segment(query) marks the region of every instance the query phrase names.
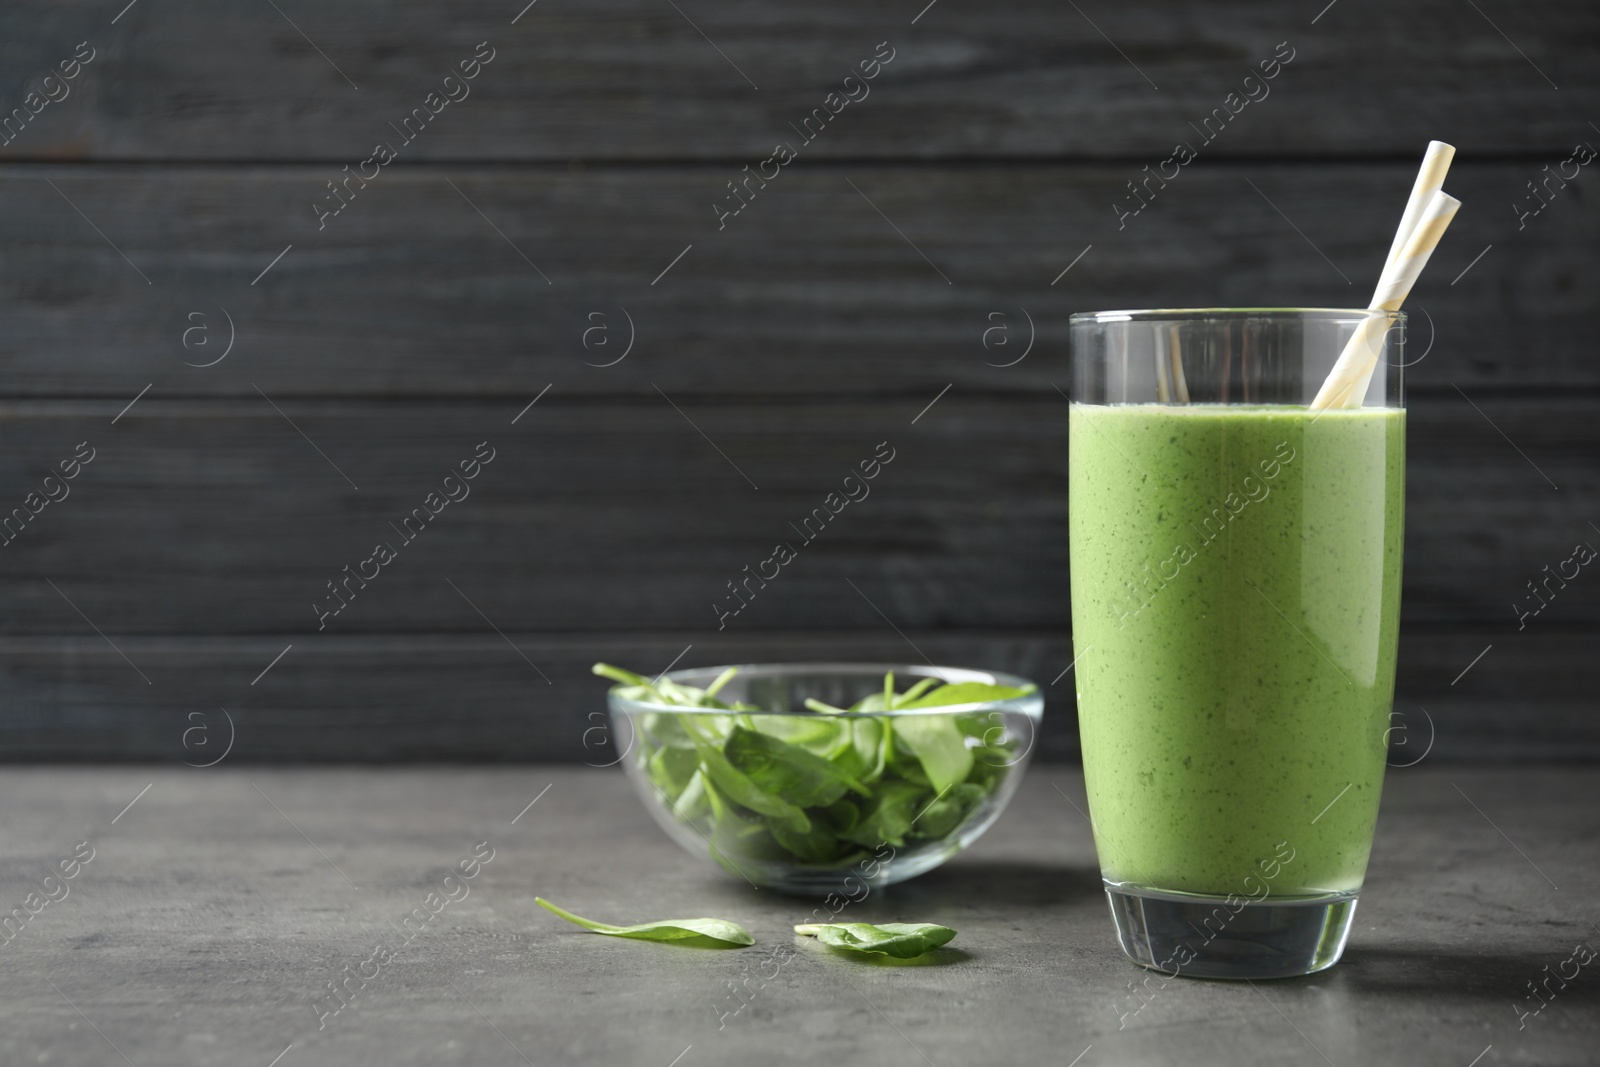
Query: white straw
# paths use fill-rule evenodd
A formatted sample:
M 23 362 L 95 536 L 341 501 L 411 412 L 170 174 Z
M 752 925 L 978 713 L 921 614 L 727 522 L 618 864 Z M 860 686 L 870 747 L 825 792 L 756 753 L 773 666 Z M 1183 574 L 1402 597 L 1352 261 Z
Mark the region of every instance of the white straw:
M 1430 141 L 1384 264 L 1378 286 L 1368 307 L 1395 311 L 1417 277 L 1415 271 L 1392 307 L 1386 307 L 1385 302 L 1394 286 L 1399 259 L 1424 215 L 1436 201 L 1456 150 L 1445 142 Z M 1362 402 L 1377 361 L 1376 352 L 1382 340 L 1370 337 L 1375 322 L 1383 321 L 1369 316 L 1356 330 L 1311 406 L 1312 410 L 1335 405 L 1357 408 Z M 1425 253 L 1417 272 L 1426 261 Z
M 1440 191 L 1435 191 L 1415 220 L 1411 232 L 1384 269 L 1371 303 L 1373 310 L 1393 312 L 1400 308 L 1460 206 L 1460 201 Z M 1310 406 L 1313 411 L 1329 407 L 1359 407 L 1376 366 L 1388 324 L 1387 316 L 1369 315 L 1357 327 Z
M 1390 248 L 1385 260 L 1386 265 L 1393 260 L 1405 243 L 1434 193 L 1441 190 L 1455 152 L 1454 146 L 1438 141 L 1430 141 Z

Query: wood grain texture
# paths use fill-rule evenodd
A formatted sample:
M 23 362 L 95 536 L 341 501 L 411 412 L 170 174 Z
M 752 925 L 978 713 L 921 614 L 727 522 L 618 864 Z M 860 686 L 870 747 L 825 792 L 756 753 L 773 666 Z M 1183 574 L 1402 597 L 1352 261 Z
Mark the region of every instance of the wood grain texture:
M 1459 757 L 1595 753 L 1583 643 L 1600 623 L 1600 593 L 1577 580 L 1519 632 L 1516 604 L 1596 523 L 1600 202 L 1587 169 L 1533 217 L 1527 187 L 1587 139 L 1600 104 L 1600 8 L 1575 0 L 1272 5 L 1155 0 L 1138 5 L 660 2 L 640 0 L 211 5 L 20 0 L 0 16 L 0 518 L 86 440 L 97 458 L 0 552 L 0 758 L 173 758 L 190 710 L 237 707 L 255 760 L 583 758 L 593 644 L 630 663 L 695 644 L 717 658 L 908 654 L 889 620 L 937 658 L 1054 675 L 1066 661 L 1066 317 L 1097 306 L 1355 305 L 1365 302 L 1424 142 L 1439 137 L 1461 148 L 1450 187 L 1467 205 L 1409 305 L 1415 313 L 1402 693 L 1460 726 L 1439 751 Z M 720 633 L 713 603 L 885 439 L 898 451 L 865 501 L 853 505 Z M 321 632 L 313 605 L 484 439 L 496 461 Z M 414 138 L 395 128 L 483 41 L 494 57 Z M 795 129 L 862 59 L 894 57 L 813 139 Z M 1263 58 L 1294 57 L 1214 137 L 1195 130 Z M 1133 215 L 1128 186 L 1182 141 L 1200 153 Z M 27 99 L 82 43 L 93 52 L 59 101 Z M 399 147 L 375 178 L 328 191 L 382 140 Z M 783 140 L 798 152 L 775 176 L 729 192 Z M 1074 751 L 1069 718 L 1055 718 L 1040 743 L 1054 757 Z M 1429 687 L 1493 643 L 1460 686 Z M 255 687 L 248 680 L 291 641 L 297 648 Z
M 102 637 L 0 637 L 0 667 L 8 713 L 0 721 L 0 760 L 136 761 L 213 763 L 446 761 L 509 762 L 548 759 L 610 765 L 628 748 L 628 737 L 613 733 L 604 712 L 606 683 L 588 672 L 597 660 L 648 670 L 727 663 L 787 661 L 923 662 L 919 651 L 936 663 L 1015 672 L 1036 680 L 1046 695 L 1046 713 L 1032 751 L 1046 762 L 1076 759 L 1079 749 L 1067 632 L 893 629 L 879 621 L 854 630 L 574 634 L 494 632 L 480 620 L 477 633 L 159 638 L 115 635 L 115 650 Z M 1594 628 L 1483 626 L 1406 632 L 1402 638 L 1390 761 L 1398 770 L 1425 761 L 1600 759 L 1600 730 L 1591 709 L 1600 671 L 1593 658 Z
M 385 172 L 318 231 L 310 205 L 334 171 L 324 167 L 244 168 L 0 167 L 0 285 L 9 315 L 0 346 L 0 394 L 129 397 L 153 383 L 152 396 L 256 396 L 253 382 L 273 396 L 526 396 L 554 381 L 561 393 L 655 396 L 654 389 L 728 395 L 932 394 L 943 388 L 1042 391 L 1067 380 L 1066 321 L 1071 311 L 1124 306 L 1346 306 L 1365 302 L 1413 174 L 1411 165 L 1194 164 L 1119 230 L 1114 206 L 1134 166 L 808 167 L 798 162 L 720 229 L 711 205 L 732 173 L 726 167 L 437 169 Z M 1591 340 L 1600 330 L 1599 203 L 1577 183 L 1519 231 L 1512 207 L 1537 165 L 1459 163 L 1450 179 L 1464 209 L 1413 297 L 1413 387 L 1600 386 Z
M 893 3 L 761 3 L 709 0 L 679 6 L 624 0 L 574 5 L 543 0 L 512 24 L 523 3 L 507 0 L 440 5 L 419 0 L 367 0 L 337 5 L 136 5 L 111 24 L 119 4 L 30 0 L 8 4 L 0 25 L 1 103 L 8 112 L 83 39 L 100 51 L 66 99 L 45 109 L 4 154 L 54 159 L 358 160 L 484 39 L 497 51 L 463 102 L 449 106 L 415 147 L 414 159 L 547 160 L 759 159 L 885 40 L 895 53 L 860 104 L 847 106 L 814 147 L 817 158 L 1002 158 L 1143 156 L 1169 150 L 1284 42 L 1295 57 L 1217 143 L 1218 154 L 1413 154 L 1432 136 L 1472 152 L 1553 151 L 1580 137 L 1600 95 L 1600 15 L 1582 0 L 1472 6 L 1437 0 L 1401 5 L 1345 0 L 1318 17 L 1318 2 L 1293 6 L 1160 0 L 1132 5 L 1065 5 L 1039 0 L 1004 5 Z
M 399 554 L 325 626 L 332 633 L 480 630 L 482 613 L 506 631 L 714 630 L 736 603 L 727 589 L 787 541 L 799 555 L 726 626 L 735 630 L 879 626 L 879 610 L 904 628 L 1068 627 L 1066 401 L 1058 395 L 996 399 L 951 392 L 918 419 L 929 399 L 711 402 L 688 394 L 622 403 L 547 396 L 512 425 L 523 402 L 480 404 L 142 400 L 113 427 L 119 402 L 11 402 L 0 420 L 0 484 L 15 487 L 4 514 L 81 440 L 99 450 L 62 502 L 50 504 L 0 551 L 0 574 L 9 592 L 0 614 L 8 633 L 92 634 L 80 611 L 108 634 L 314 633 L 320 622 L 314 603 L 337 607 L 327 587 L 386 543 Z M 1584 540 L 1600 543 L 1591 503 L 1600 492 L 1600 409 L 1593 400 L 1469 402 L 1454 394 L 1412 405 L 1404 613 L 1408 624 L 1518 623 L 1512 604 Z M 449 504 L 408 544 L 398 527 L 483 440 L 498 452 L 460 503 Z M 825 524 L 806 520 L 883 441 L 894 455 L 859 500 Z M 1600 623 L 1600 584 L 1578 579 L 1529 625 Z

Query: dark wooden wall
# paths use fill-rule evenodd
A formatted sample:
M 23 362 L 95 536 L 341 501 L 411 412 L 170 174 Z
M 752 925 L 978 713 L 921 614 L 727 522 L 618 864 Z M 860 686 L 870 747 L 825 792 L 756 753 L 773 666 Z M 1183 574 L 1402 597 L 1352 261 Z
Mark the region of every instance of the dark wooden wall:
M 0 114 L 24 107 L 0 151 L 0 509 L 16 507 L 85 441 L 95 459 L 0 552 L 0 758 L 211 760 L 233 735 L 232 760 L 607 759 L 595 659 L 646 669 L 753 659 L 908 658 L 1019 670 L 1047 685 L 1046 755 L 1074 751 L 1069 642 L 1066 512 L 1066 316 L 1096 307 L 1364 304 L 1428 138 L 1460 147 L 1449 187 L 1466 205 L 1413 299 L 1409 512 L 1399 708 L 1418 744 L 1436 730 L 1433 759 L 1599 756 L 1600 579 L 1585 571 L 1521 631 L 1512 604 L 1581 540 L 1600 541 L 1600 359 L 1596 355 L 1600 172 L 1588 165 L 1533 216 L 1527 187 L 1600 133 L 1600 10 L 1582 0 L 1115 4 L 682 0 L 186 4 L 20 0 L 0 10 Z M 719 631 L 714 601 L 885 440 L 894 461 L 767 589 Z M 484 440 L 495 460 L 323 630 L 312 605 Z M 1113 204 L 1182 140 L 1200 155 L 1121 228 Z M 494 56 L 409 145 L 393 130 L 461 61 Z M 1193 129 L 1265 59 L 1294 56 L 1209 145 Z M 714 204 L 781 139 L 799 155 L 720 228 Z M 385 140 L 399 155 L 319 229 L 313 202 Z M 793 129 L 864 60 L 894 55 L 809 145 Z M 93 50 L 61 100 L 26 102 L 61 61 Z

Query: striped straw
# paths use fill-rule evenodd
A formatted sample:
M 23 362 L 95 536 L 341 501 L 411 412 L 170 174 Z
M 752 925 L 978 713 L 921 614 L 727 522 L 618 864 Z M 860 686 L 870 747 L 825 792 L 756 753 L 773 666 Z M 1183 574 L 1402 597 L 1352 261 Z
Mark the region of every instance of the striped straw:
M 1400 308 L 1460 206 L 1460 201 L 1436 189 L 1417 216 L 1411 231 L 1395 255 L 1386 264 L 1370 305 L 1375 310 L 1393 312 Z M 1377 363 L 1388 321 L 1387 316 L 1369 315 L 1358 326 L 1310 406 L 1312 410 L 1334 407 L 1359 407 Z

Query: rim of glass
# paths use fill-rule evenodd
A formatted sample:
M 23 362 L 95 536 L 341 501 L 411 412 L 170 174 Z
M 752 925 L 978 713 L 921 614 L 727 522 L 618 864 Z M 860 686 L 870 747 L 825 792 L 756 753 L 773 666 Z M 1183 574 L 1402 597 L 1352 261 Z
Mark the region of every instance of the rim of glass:
M 731 664 L 681 669 L 658 676 L 678 683 L 702 688 L 731 666 L 743 675 L 760 677 L 790 674 L 815 675 L 848 675 L 875 678 L 880 688 L 884 674 L 892 671 L 896 677 L 939 678 L 948 683 L 971 681 L 1031 690 L 1018 697 L 893 711 L 825 713 L 803 709 L 784 711 L 754 711 L 732 712 L 726 709 L 665 704 L 635 700 L 619 695 L 624 686 L 616 683 L 606 693 L 614 710 L 695 714 L 764 714 L 829 720 L 883 718 L 1005 710 L 1023 714 L 1036 721 L 1042 718 L 1043 693 L 1032 680 L 1004 672 L 953 667 L 892 663 L 798 662 L 782 663 Z
M 1157 321 L 1171 319 L 1210 319 L 1279 317 L 1316 317 L 1354 321 L 1377 316 L 1399 321 L 1406 319 L 1406 312 L 1368 309 L 1315 307 L 1203 307 L 1199 308 L 1170 308 L 1111 310 L 1073 313 L 1069 319 L 1069 324 L 1135 321 Z

